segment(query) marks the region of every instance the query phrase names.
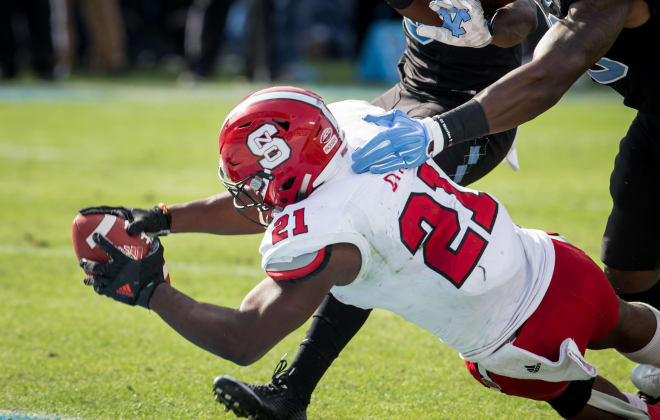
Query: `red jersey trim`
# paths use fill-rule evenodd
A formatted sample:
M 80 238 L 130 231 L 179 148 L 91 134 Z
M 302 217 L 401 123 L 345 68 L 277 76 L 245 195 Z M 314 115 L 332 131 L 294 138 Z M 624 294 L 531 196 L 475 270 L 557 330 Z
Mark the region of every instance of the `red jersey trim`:
M 316 257 L 307 265 L 296 269 L 281 271 L 272 271 L 266 270 L 266 273 L 269 277 L 278 282 L 282 281 L 303 280 L 312 274 L 317 270 L 322 267 L 326 261 L 326 248 L 322 248 L 317 253 Z

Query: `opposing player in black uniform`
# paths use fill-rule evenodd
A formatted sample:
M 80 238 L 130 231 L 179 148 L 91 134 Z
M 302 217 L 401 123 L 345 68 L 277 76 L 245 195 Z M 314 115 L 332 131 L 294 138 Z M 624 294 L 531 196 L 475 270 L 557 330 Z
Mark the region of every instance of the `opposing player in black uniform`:
M 462 106 L 435 117 L 440 136 L 433 139 L 435 150 L 439 149 L 438 142 L 448 147 L 491 133 L 509 129 L 532 119 L 553 106 L 585 70 L 597 82 L 611 86 L 624 97 L 624 104 L 639 111 L 622 141 L 610 180 L 610 191 L 613 201 L 613 208 L 608 220 L 602 241 L 601 258 L 605 265 L 605 272 L 618 294 L 627 301 L 642 301 L 660 308 L 660 126 L 660 81 L 659 77 L 660 50 L 655 43 L 660 37 L 660 0 L 554 0 L 549 2 L 549 11 L 558 17 L 539 43 L 530 62 L 506 75 Z M 367 152 L 387 137 L 386 133 L 365 146 L 362 158 L 355 164 L 362 169 L 386 160 L 389 166 L 409 167 L 415 159 L 415 153 L 409 154 L 394 144 L 379 157 Z M 641 391 L 656 398 L 660 396 L 660 371 L 640 366 L 633 371 L 632 379 Z M 398 129 L 407 124 L 418 129 L 421 124 L 399 114 L 397 118 Z M 431 137 L 422 134 L 418 145 L 427 146 Z
M 407 41 L 406 50 L 398 65 L 401 82 L 374 100 L 374 104 L 385 109 L 399 109 L 414 118 L 430 117 L 452 109 L 469 100 L 478 92 L 509 71 L 521 65 L 522 55 L 521 41 L 537 27 L 536 7 L 527 0 L 516 0 L 498 13 L 497 19 L 492 22 L 493 37 L 492 44 L 479 49 L 454 47 L 417 35 L 418 24 L 407 18 L 402 21 Z M 257 386 L 245 384 L 230 377 L 219 377 L 213 386 L 218 399 L 239 416 L 255 416 L 260 419 L 304 419 L 311 395 L 318 382 L 334 360 L 367 319 L 371 311 L 341 303 L 329 294 L 316 314 L 295 358 L 289 369 L 283 361 L 277 367 L 270 384 Z M 501 132 L 479 137 L 447 150 L 434 157 L 439 166 L 459 184 L 467 185 L 484 176 L 503 160 L 511 148 L 516 135 L 516 127 Z M 412 4 L 412 0 L 388 0 L 389 4 L 405 14 L 405 9 Z

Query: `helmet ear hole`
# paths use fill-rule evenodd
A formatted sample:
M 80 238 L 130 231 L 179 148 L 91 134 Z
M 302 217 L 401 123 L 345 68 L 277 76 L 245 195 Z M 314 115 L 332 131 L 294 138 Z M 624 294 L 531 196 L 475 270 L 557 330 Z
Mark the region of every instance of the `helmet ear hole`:
M 273 119 L 273 123 L 274 122 L 284 129 L 286 131 L 288 131 L 290 126 L 290 123 L 287 121 L 279 119 Z
M 291 189 L 295 181 L 296 177 L 290 177 L 287 181 L 282 184 L 282 185 L 279 189 L 279 191 L 285 191 Z

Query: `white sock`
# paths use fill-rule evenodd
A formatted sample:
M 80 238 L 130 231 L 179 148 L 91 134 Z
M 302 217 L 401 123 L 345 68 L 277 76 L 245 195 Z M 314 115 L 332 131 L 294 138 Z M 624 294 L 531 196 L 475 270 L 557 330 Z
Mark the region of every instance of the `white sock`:
M 636 304 L 645 306 L 652 311 L 656 318 L 656 330 L 654 335 L 648 344 L 645 345 L 642 349 L 629 353 L 625 353 L 621 352 L 621 354 L 630 360 L 642 364 L 649 364 L 654 366 L 660 368 L 660 311 L 659 311 L 651 306 L 641 302 L 633 302 Z

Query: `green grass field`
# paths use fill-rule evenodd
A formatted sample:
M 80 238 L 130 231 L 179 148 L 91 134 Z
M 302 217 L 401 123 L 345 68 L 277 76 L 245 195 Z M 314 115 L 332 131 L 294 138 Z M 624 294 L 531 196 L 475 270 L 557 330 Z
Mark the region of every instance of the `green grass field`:
M 85 286 L 71 244 L 71 223 L 80 207 L 102 204 L 150 207 L 160 201 L 175 203 L 212 195 L 222 189 L 217 177 L 217 133 L 225 115 L 238 100 L 257 87 L 240 85 L 214 85 L 188 90 L 147 85 L 135 86 L 114 83 L 98 85 L 77 84 L 60 87 L 23 86 L 0 88 L 0 294 L 0 420 L 16 412 L 34 416 L 94 419 L 231 419 L 212 398 L 211 383 L 216 374 L 229 374 L 248 381 L 267 382 L 278 359 L 287 351 L 291 360 L 305 331 L 302 327 L 253 366 L 240 368 L 199 349 L 168 328 L 155 313 L 123 305 L 99 296 Z M 558 418 L 546 404 L 507 397 L 482 387 L 470 377 L 457 355 L 430 334 L 389 313 L 375 310 L 367 324 L 341 355 L 317 389 L 308 412 L 310 419 L 535 419 Z M 635 113 L 621 105 L 619 98 L 601 90 L 595 93 L 570 95 L 551 111 L 520 129 L 518 148 L 522 171 L 515 173 L 503 165 L 474 186 L 489 191 L 506 204 L 515 221 L 524 226 L 560 232 L 598 260 L 600 238 L 611 206 L 607 182 L 619 143 Z M 234 307 L 262 276 L 257 237 L 219 237 L 183 234 L 165 238 L 166 256 L 174 285 L 197 299 Z M 627 377 L 633 365 L 611 351 L 586 354 L 604 375 L 626 391 L 634 390 Z M 329 100 L 375 97 L 381 90 L 324 87 L 317 90 Z

